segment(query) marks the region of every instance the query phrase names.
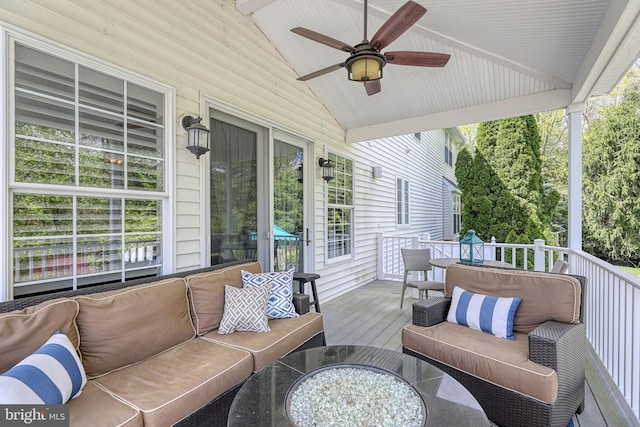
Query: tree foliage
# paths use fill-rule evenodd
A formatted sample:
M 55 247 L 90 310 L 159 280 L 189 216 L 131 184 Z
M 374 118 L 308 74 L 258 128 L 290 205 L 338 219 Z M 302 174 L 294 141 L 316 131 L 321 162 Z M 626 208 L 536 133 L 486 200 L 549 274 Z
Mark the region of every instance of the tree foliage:
M 599 117 L 592 119 L 584 134 L 583 167 L 583 187 L 584 201 L 583 222 L 586 246 L 591 246 L 591 251 L 606 258 L 633 262 L 637 263 L 640 246 L 640 161 L 640 98 L 636 87 L 626 93 L 619 102 L 606 105 L 601 109 Z
M 540 135 L 533 115 L 494 121 L 478 124 L 476 136 L 476 150 L 474 154 L 465 148 L 459 153 L 456 165 L 456 178 L 461 189 L 463 206 L 462 225 L 463 230 L 474 229 L 481 238 L 485 240 L 495 237 L 498 241 L 531 243 L 535 238 L 543 238 L 547 241 L 553 242 L 550 226 L 551 218 L 559 197 L 556 191 L 545 192 L 540 151 Z

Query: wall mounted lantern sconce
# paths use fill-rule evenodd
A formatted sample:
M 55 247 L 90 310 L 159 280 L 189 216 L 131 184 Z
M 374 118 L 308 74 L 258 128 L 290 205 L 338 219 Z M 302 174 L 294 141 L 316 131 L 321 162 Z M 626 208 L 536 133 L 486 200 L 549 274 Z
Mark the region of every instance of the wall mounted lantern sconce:
M 334 168 L 335 166 L 330 159 L 319 158 L 319 159 L 318 163 L 321 168 L 322 166 L 322 178 L 327 182 L 331 181 L 334 177 Z
M 187 149 L 195 155 L 197 159 L 202 155 L 209 151 L 209 136 L 210 130 L 201 124 L 202 118 L 187 115 L 182 118 L 181 123 L 188 135 Z

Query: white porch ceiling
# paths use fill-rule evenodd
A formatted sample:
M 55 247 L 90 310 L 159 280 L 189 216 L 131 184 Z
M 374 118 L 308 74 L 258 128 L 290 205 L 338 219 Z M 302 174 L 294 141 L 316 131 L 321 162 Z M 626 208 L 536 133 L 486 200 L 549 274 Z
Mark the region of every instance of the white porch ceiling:
M 445 68 L 408 67 L 390 64 L 385 65 L 381 93 L 368 97 L 361 84 L 347 80 L 346 70 L 342 69 L 299 84 L 308 84 L 347 131 L 347 141 L 352 142 L 519 115 L 560 108 L 584 102 L 590 95 L 609 92 L 640 54 L 640 0 L 417 0 L 429 10 L 413 27 L 385 49 L 443 52 L 451 54 L 451 59 Z M 363 2 L 359 0 L 236 0 L 237 9 L 252 16 L 258 26 L 273 43 L 300 76 L 344 61 L 348 54 L 293 34 L 291 28 L 301 26 L 353 45 L 363 39 Z M 407 0 L 369 0 L 368 34 L 369 38 Z

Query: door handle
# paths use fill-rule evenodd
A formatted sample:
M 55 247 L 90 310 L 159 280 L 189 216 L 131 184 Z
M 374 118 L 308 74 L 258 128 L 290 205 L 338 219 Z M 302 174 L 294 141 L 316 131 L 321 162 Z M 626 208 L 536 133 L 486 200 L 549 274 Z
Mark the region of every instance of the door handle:
M 306 231 L 306 241 L 305 239 L 306 246 L 309 246 L 310 242 L 311 242 L 310 237 L 309 228 L 307 228 Z

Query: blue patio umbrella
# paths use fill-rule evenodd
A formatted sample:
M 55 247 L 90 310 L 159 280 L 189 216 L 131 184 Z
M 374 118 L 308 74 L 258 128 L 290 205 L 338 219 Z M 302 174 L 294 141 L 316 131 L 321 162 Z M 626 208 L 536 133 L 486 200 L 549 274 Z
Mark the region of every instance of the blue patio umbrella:
M 279 240 L 287 240 L 294 239 L 297 237 L 296 236 L 288 232 L 279 226 L 274 224 L 274 229 L 273 231 L 274 239 Z

